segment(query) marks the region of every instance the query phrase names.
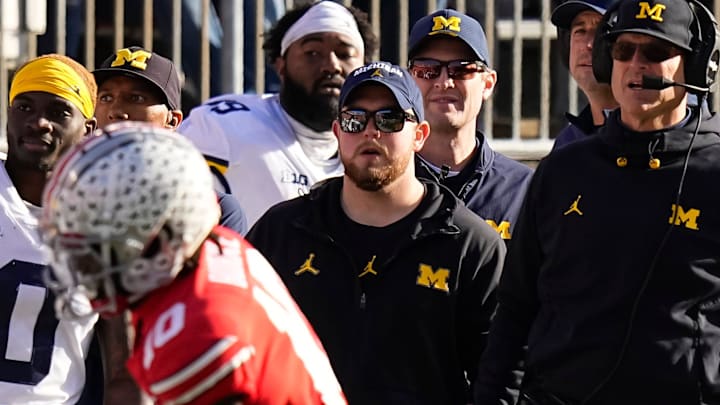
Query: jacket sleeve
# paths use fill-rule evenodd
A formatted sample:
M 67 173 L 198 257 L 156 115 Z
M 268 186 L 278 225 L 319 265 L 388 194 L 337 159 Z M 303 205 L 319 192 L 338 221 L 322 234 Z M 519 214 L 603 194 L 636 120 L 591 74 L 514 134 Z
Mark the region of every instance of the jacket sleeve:
M 273 252 L 272 249 L 275 244 L 273 243 L 273 239 L 278 238 L 278 232 L 282 232 L 282 227 L 275 226 L 274 213 L 273 206 L 267 212 L 260 217 L 250 229 L 245 236 L 245 239 L 269 261 L 274 266 L 273 261 L 271 260 Z
M 506 253 L 506 245 L 496 232 L 482 221 L 483 228 L 487 227 L 487 232 L 481 233 L 479 238 L 471 242 L 463 259 L 464 277 L 469 275 L 470 279 L 462 280 L 461 292 L 458 299 L 459 317 L 457 327 L 458 345 L 461 351 L 462 368 L 466 371 L 468 380 L 472 382 L 475 378 L 478 370 L 477 365 L 486 346 L 491 322 L 497 306 L 497 288 Z
M 247 220 L 243 210 L 236 198 L 233 196 L 220 191 L 216 191 L 221 212 L 221 216 L 219 220 L 219 224 L 236 232 L 241 235 L 245 235 L 248 231 L 247 226 Z
M 529 331 L 537 313 L 539 305 L 537 286 L 538 272 L 542 262 L 542 255 L 538 238 L 536 210 L 538 199 L 538 186 L 542 178 L 542 162 L 535 173 L 521 210 L 518 223 L 498 287 L 498 307 L 490 331 L 487 346 L 480 360 L 478 374 L 474 385 L 475 403 L 484 405 L 515 404 L 523 374 L 523 367 Z

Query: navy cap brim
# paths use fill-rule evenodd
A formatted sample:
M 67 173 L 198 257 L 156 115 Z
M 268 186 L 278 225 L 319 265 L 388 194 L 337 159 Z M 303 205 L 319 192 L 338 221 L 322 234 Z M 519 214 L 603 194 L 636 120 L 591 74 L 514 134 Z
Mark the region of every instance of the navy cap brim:
M 364 85 L 374 84 L 382 86 L 390 90 L 399 106 L 404 110 L 413 110 L 417 116 L 417 113 L 409 102 L 405 102 L 409 95 L 403 93 L 400 89 L 386 81 L 384 81 L 379 78 L 370 77 L 358 82 L 350 89 L 346 93 L 344 98 L 340 100 L 341 107 L 344 107 L 347 100 L 352 94 L 356 90 Z
M 165 98 L 165 103 L 172 109 L 178 109 L 178 107 L 171 105 L 168 95 L 165 90 L 164 87 L 154 80 L 149 77 L 134 71 L 128 69 L 116 68 L 100 68 L 92 72 L 95 78 L 98 87 L 105 81 L 112 77 L 119 76 L 127 76 L 141 79 L 153 85 L 162 93 Z
M 425 46 L 427 42 L 435 38 L 441 37 L 456 38 L 465 43 L 475 55 L 477 59 L 487 66 L 491 68 L 491 59 L 487 43 L 487 39 L 484 31 L 480 23 L 472 17 L 452 9 L 443 9 L 421 18 L 413 25 L 408 40 L 408 54 L 410 59 L 414 58 L 421 49 Z
M 489 68 L 490 64 L 486 57 L 483 56 L 481 51 L 470 42 L 464 38 L 460 36 L 457 32 L 447 30 L 437 31 L 427 35 L 427 36 L 417 42 L 409 51 L 410 58 L 414 57 L 425 44 L 427 42 L 435 38 L 445 36 L 453 38 L 460 40 L 470 48 L 475 55 L 477 59 L 487 66 L 488 66 Z
M 612 31 L 607 34 L 607 37 L 614 40 L 619 35 L 623 33 L 634 33 L 641 34 L 653 37 L 658 39 L 663 40 L 679 48 L 687 51 L 691 51 L 692 49 L 686 45 L 679 42 L 657 31 L 644 28 L 629 28 L 627 29 L 623 29 Z
M 583 1 L 575 1 L 571 0 L 556 7 L 551 16 L 551 22 L 556 26 L 560 28 L 567 29 L 571 29 L 572 22 L 577 15 L 584 11 L 594 11 L 602 15 L 607 11 L 603 8 Z

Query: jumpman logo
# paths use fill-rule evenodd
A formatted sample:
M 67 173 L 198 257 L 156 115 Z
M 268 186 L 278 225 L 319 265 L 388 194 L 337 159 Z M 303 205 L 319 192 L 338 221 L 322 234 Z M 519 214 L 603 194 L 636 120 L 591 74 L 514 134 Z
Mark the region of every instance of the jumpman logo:
M 358 276 L 359 278 L 369 274 L 377 275 L 377 273 L 373 268 L 373 264 L 376 258 L 376 255 L 373 255 L 372 259 L 369 261 L 363 270 L 363 272 Z
M 312 273 L 313 275 L 317 275 L 320 271 L 312 266 L 312 262 L 315 256 L 315 254 L 314 253 L 310 253 L 308 257 L 305 261 L 294 274 L 297 276 L 303 273 L 308 272 Z
M 567 216 L 568 215 L 573 212 L 577 213 L 582 217 L 583 213 L 578 207 L 579 202 L 581 198 L 581 195 L 578 195 L 577 199 L 573 202 L 571 206 L 563 215 Z

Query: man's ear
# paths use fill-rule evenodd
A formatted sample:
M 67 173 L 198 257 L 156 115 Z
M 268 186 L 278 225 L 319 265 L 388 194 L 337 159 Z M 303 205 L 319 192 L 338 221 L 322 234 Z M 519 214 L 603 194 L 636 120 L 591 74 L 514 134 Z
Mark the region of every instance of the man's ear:
M 286 62 L 284 57 L 281 56 L 276 58 L 273 64 L 276 71 L 281 81 L 284 81 L 284 79 L 286 71 Z
M 183 119 L 183 114 L 181 110 L 170 110 L 168 113 L 168 119 L 166 125 L 167 128 L 174 130 L 179 126 Z
M 85 136 L 89 136 L 93 134 L 93 133 L 97 128 L 97 121 L 95 117 L 93 117 L 86 120 L 84 126 L 85 124 L 86 131 Z
M 414 142 L 415 146 L 414 151 L 417 152 L 421 150 L 425 142 L 430 134 L 430 124 L 426 121 L 421 121 L 417 126 L 415 130 L 415 138 Z
M 482 92 L 482 96 L 483 102 L 487 100 L 492 96 L 494 88 L 497 82 L 497 74 L 495 70 L 490 70 L 484 73 L 484 82 L 483 80 L 484 86 Z

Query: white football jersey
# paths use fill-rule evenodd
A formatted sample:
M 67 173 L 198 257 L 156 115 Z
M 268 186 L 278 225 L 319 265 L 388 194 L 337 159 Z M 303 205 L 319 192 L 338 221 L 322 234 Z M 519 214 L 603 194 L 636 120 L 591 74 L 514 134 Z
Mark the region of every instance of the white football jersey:
M 314 183 L 327 178 L 342 175 L 344 167 L 336 156 L 322 165 L 312 161 L 304 152 L 281 106 L 277 95 L 223 95 L 211 99 L 204 104 L 192 110 L 187 119 L 182 122 L 178 131 L 189 138 L 205 156 L 217 180 L 217 189 L 231 194 L 239 201 L 251 227 L 266 210 L 276 203 L 306 194 Z
M 54 297 L 44 285 L 42 275 L 46 262 L 42 243 L 38 234 L 38 220 L 30 211 L 17 192 L 5 170 L 4 164 L 0 160 L 0 404 L 30 404 L 35 405 L 56 404 L 75 404 L 80 397 L 85 381 L 85 362 L 92 336 L 92 329 L 98 317 L 80 321 L 57 320 L 54 308 Z

